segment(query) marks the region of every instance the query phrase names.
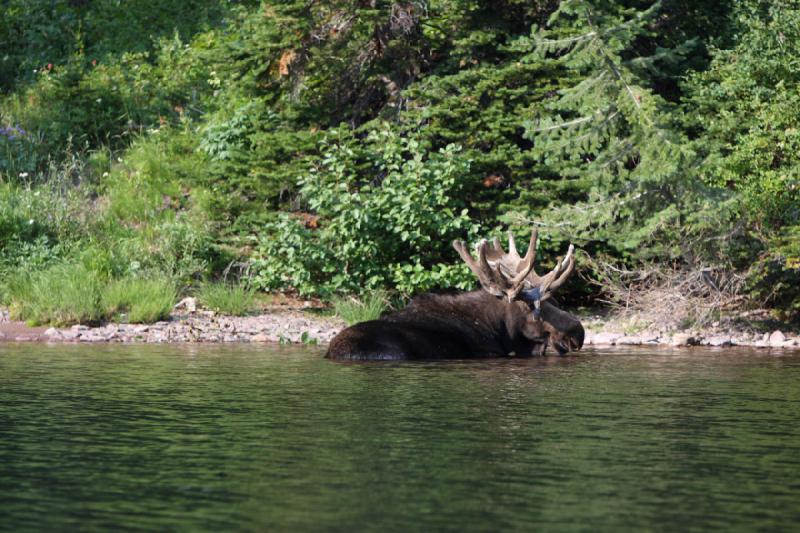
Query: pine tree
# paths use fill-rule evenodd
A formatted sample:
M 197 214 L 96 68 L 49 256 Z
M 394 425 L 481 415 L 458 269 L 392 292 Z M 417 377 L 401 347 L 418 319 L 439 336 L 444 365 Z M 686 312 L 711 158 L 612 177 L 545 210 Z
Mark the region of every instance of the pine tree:
M 645 9 L 625 7 L 616 2 L 597 0 L 565 0 L 550 17 L 547 29 L 533 34 L 529 41 L 530 48 L 564 71 L 575 83 L 559 91 L 545 103 L 543 111 L 526 122 L 526 133 L 541 161 L 564 179 L 578 179 L 588 181 L 588 193 L 584 200 L 571 205 L 557 205 L 537 217 L 566 238 L 591 241 L 630 258 L 673 257 L 687 253 L 686 247 L 681 247 L 682 230 L 691 216 L 708 214 L 698 204 L 709 201 L 718 191 L 704 190 L 692 175 L 700 161 L 677 126 L 675 107 L 652 89 L 651 79 L 662 74 L 663 66 L 676 63 L 693 45 L 689 41 L 670 49 L 658 48 L 646 55 L 639 44 L 650 36 L 653 24 L 662 9 L 659 1 Z M 511 220 L 528 220 L 530 213 L 517 213 Z

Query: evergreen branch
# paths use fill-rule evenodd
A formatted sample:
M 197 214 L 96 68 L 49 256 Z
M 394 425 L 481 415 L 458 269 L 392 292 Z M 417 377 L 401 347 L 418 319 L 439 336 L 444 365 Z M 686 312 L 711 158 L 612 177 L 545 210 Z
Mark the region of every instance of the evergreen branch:
M 541 128 L 537 128 L 532 131 L 535 133 L 539 133 L 553 130 L 558 129 L 567 128 L 574 125 L 579 124 L 593 120 L 593 116 L 586 116 L 588 117 L 583 117 L 571 121 L 563 122 L 549 126 Z
M 585 34 L 578 36 L 569 38 L 559 39 L 547 39 L 539 40 L 536 44 L 543 45 L 547 45 L 558 46 L 565 45 L 567 46 L 573 43 L 578 42 L 583 40 L 587 40 L 597 35 L 597 31 L 592 31 Z

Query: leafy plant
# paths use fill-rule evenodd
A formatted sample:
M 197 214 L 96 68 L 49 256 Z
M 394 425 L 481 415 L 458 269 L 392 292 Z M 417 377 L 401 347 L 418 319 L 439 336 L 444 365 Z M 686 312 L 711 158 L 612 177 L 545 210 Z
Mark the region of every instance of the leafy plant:
M 350 146 L 335 144 L 329 146 L 320 166 L 301 179 L 300 197 L 313 213 L 311 227 L 307 227 L 296 217 L 284 216 L 276 223 L 267 226 L 253 260 L 256 285 L 266 288 L 292 286 L 303 294 L 329 294 L 342 291 L 366 291 L 393 285 L 409 292 L 434 284 L 446 286 L 471 286 L 472 280 L 464 266 L 453 266 L 451 242 L 456 237 L 474 238 L 479 227 L 471 221 L 459 195 L 462 185 L 460 179 L 468 167 L 464 161 L 454 157 L 459 147 L 451 146 L 425 159 L 414 139 L 399 138 L 388 130 L 369 135 L 363 151 L 358 154 Z

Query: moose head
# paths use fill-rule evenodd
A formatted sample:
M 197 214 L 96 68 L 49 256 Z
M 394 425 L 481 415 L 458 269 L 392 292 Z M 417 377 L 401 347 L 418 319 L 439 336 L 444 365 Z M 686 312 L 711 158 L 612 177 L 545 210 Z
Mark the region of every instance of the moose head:
M 540 276 L 534 271 L 538 233 L 534 228 L 525 256 L 521 257 L 518 253 L 513 233 L 508 231 L 509 249 L 506 253 L 497 237 L 491 242 L 482 240 L 476 244 L 477 262 L 471 255 L 463 241 L 454 241 L 453 246 L 478 279 L 484 291 L 498 298 L 505 299 L 508 305 L 519 310 L 524 318 L 524 324 L 518 325 L 526 337 L 533 339 L 547 338 L 551 345 L 561 354 L 582 348 L 584 332 L 579 321 L 571 315 L 546 302 L 561 285 L 571 276 L 575 268 L 574 247 L 571 243 L 565 256 L 547 275 Z M 520 322 L 519 313 L 510 313 L 518 317 L 516 323 Z

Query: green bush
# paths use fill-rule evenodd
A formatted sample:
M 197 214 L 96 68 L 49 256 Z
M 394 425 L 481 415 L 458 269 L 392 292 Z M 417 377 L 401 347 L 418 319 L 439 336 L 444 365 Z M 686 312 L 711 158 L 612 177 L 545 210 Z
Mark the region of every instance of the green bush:
M 451 146 L 426 158 L 414 140 L 396 136 L 388 130 L 371 134 L 358 155 L 350 146 L 336 144 L 328 147 L 320 166 L 301 179 L 300 196 L 308 209 L 316 213 L 318 228 L 305 227 L 297 217 L 285 216 L 267 227 L 253 258 L 254 284 L 264 288 L 294 287 L 302 294 L 328 295 L 338 292 L 360 292 L 391 286 L 406 294 L 436 286 L 470 287 L 473 281 L 465 266 L 456 262 L 451 242 L 455 238 L 474 239 L 479 227 L 471 221 L 459 195 L 462 185 L 461 178 L 468 169 L 467 163 L 455 156 L 459 148 Z
M 128 277 L 111 281 L 102 289 L 101 304 L 105 317 L 109 319 L 113 318 L 124 322 L 135 323 L 150 323 L 167 319 L 177 299 L 177 292 L 173 280 L 163 276 L 151 277 Z
M 389 306 L 388 296 L 386 292 L 378 290 L 368 294 L 363 295 L 359 298 L 353 297 L 336 297 L 332 300 L 336 315 L 343 319 L 348 325 L 352 325 L 361 322 L 378 319 Z
M 201 286 L 197 293 L 197 297 L 202 305 L 218 313 L 234 316 L 242 316 L 254 311 L 257 307 L 256 295 L 254 291 L 241 285 L 231 285 L 224 283 L 209 283 Z

